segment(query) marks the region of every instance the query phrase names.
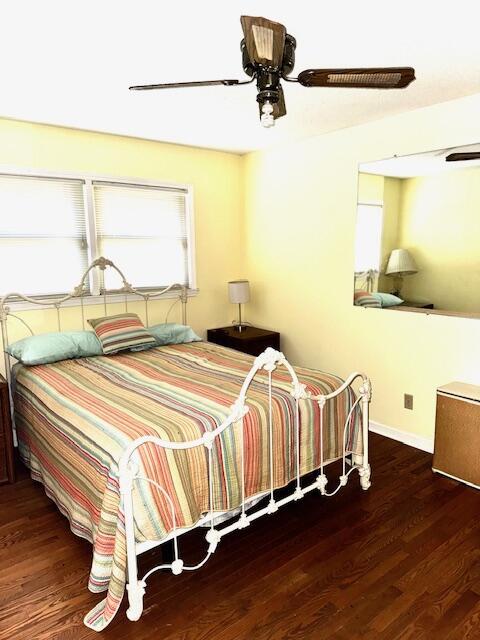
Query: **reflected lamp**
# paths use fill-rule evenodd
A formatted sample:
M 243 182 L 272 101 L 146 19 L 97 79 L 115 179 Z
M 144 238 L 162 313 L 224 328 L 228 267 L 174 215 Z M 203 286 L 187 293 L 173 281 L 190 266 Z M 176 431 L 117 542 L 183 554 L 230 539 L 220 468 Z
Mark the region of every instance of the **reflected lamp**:
M 407 249 L 394 249 L 391 253 L 386 267 L 385 274 L 394 278 L 394 290 L 392 293 L 400 297 L 402 285 L 403 285 L 403 277 L 407 275 L 412 275 L 417 273 L 418 269 L 414 259 Z

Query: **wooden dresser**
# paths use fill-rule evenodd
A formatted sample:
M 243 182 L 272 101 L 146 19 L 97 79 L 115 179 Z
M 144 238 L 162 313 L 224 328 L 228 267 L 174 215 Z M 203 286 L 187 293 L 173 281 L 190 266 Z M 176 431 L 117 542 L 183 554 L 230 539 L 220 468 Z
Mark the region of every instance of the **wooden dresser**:
M 466 483 L 480 489 L 480 387 L 458 382 L 453 382 L 437 389 L 436 421 L 435 432 L 435 444 L 433 462 L 433 471 L 443 474 Z
M 14 463 L 13 440 L 9 400 L 8 384 L 2 376 L 0 376 L 0 484 L 7 482 L 14 482 Z

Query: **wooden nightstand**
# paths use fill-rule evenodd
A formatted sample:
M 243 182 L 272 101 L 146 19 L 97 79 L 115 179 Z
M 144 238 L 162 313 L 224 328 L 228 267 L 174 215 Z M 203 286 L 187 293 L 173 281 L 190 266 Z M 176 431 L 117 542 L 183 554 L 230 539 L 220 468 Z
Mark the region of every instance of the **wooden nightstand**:
M 266 348 L 271 347 L 277 350 L 280 350 L 280 335 L 278 332 L 266 330 L 247 325 L 243 327 L 241 333 L 235 326 L 231 326 L 207 330 L 207 340 L 214 343 L 241 351 L 248 354 L 256 356 L 263 352 Z
M 10 410 L 8 385 L 4 378 L 0 375 L 0 484 L 7 482 L 14 482 L 14 462 L 13 439 Z

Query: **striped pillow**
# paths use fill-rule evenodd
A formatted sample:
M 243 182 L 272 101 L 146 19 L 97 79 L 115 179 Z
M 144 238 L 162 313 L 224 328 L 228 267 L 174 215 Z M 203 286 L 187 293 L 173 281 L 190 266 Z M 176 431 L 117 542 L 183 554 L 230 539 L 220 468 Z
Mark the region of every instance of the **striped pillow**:
M 381 302 L 368 292 L 363 290 L 356 290 L 354 293 L 354 305 L 357 306 L 381 308 Z
M 156 339 L 145 328 L 137 314 L 131 313 L 125 313 L 117 315 L 87 320 L 93 328 L 102 346 L 103 352 L 106 355 L 129 349 L 141 350 L 141 348 L 148 348 L 156 345 Z

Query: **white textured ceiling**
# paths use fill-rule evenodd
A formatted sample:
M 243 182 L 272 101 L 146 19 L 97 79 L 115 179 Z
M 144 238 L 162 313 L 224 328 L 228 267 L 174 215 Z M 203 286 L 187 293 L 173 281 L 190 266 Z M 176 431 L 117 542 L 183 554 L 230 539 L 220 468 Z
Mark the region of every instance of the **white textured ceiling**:
M 466 95 L 480 92 L 480 39 L 478 35 L 478 0 L 443 2 L 436 0 L 337 0 L 333 2 L 306 0 L 206 0 L 200 1 L 121 0 L 12 0 L 2 3 L 0 51 L 0 116 L 239 152 L 268 147 L 279 142 L 326 132 Z M 408 89 L 392 91 L 305 88 L 295 84 L 284 84 L 288 114 L 267 131 L 259 125 L 255 86 L 197 88 L 150 92 L 128 92 L 128 86 L 132 84 L 226 78 L 246 79 L 242 69 L 239 43 L 242 36 L 239 15 L 260 15 L 282 22 L 297 41 L 295 74 L 310 67 L 387 66 L 415 66 L 418 78 Z

